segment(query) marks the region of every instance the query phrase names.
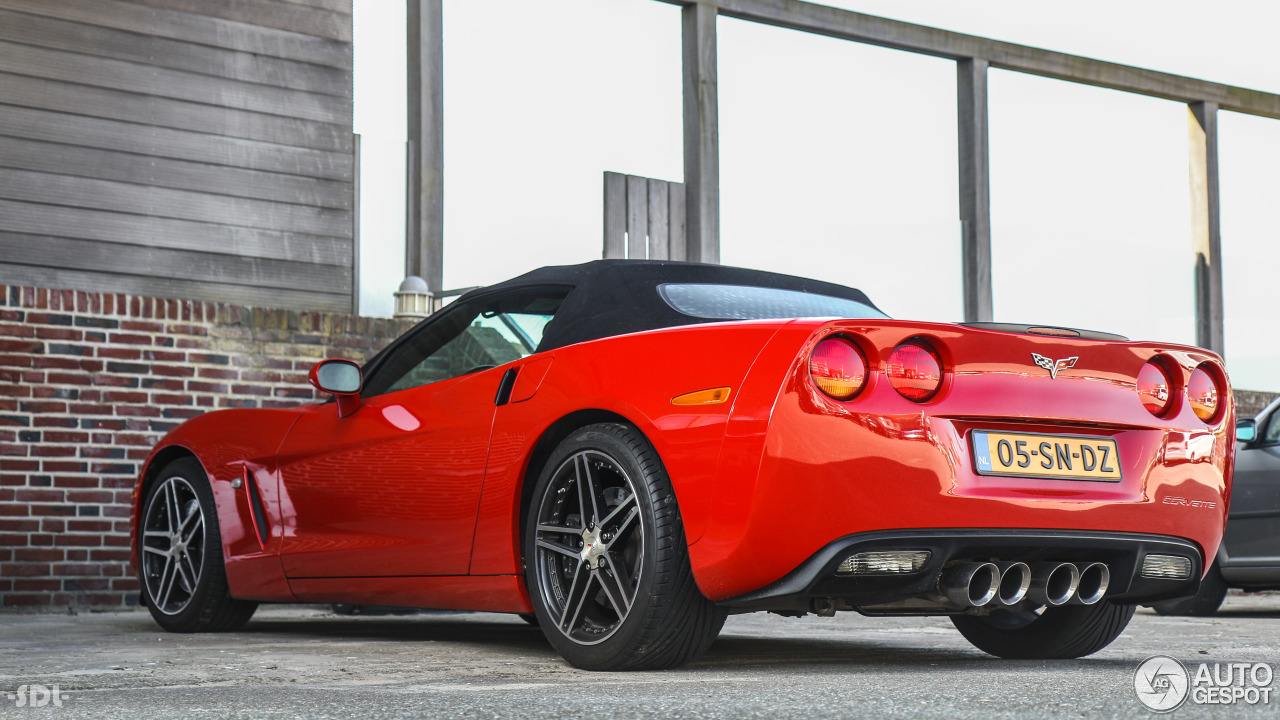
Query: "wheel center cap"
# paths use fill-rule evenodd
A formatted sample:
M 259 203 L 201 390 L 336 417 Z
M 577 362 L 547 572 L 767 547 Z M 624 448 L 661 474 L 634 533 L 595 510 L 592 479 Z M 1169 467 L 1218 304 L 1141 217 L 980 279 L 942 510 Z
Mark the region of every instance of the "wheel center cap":
M 607 554 L 608 544 L 601 539 L 602 529 L 595 527 L 586 529 L 582 532 L 583 546 L 581 553 L 581 559 L 592 567 L 596 566 L 600 558 Z

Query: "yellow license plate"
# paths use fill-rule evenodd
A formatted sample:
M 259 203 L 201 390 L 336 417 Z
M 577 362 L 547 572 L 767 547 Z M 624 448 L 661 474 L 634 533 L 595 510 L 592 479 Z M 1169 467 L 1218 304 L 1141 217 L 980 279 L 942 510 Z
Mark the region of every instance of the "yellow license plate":
M 971 434 L 975 468 L 980 475 L 1011 476 L 1098 481 L 1118 481 L 1123 479 L 1116 440 L 1100 437 L 1049 435 L 975 430 Z

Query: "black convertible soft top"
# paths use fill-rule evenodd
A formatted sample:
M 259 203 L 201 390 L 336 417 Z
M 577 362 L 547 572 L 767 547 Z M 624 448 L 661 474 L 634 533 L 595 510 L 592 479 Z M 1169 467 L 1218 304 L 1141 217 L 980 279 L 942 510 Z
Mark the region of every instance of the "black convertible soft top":
M 596 339 L 646 330 L 732 319 L 725 317 L 694 317 L 677 311 L 659 294 L 659 287 L 668 284 L 714 284 L 782 289 L 855 301 L 875 310 L 874 304 L 859 290 L 831 283 L 770 272 L 703 263 L 631 260 L 599 260 L 577 265 L 543 267 L 507 281 L 468 292 L 456 301 L 461 303 L 517 289 L 561 286 L 571 289 L 552 322 L 547 325 L 538 352 Z

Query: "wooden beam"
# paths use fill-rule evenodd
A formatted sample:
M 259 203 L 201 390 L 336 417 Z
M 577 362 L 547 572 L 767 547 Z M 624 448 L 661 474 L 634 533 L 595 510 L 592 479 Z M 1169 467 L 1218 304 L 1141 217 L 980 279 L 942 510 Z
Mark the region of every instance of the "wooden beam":
M 1217 106 L 1211 102 L 1189 103 L 1188 112 L 1192 235 L 1195 269 L 1196 315 L 1196 336 L 1198 345 L 1220 354 L 1224 354 L 1223 300 L 1219 197 Z
M 1188 103 L 1205 101 L 1216 103 L 1221 109 L 1280 119 L 1280 95 L 1227 85 L 938 29 L 796 0 L 695 0 L 660 0 L 685 7 L 686 18 L 691 8 L 700 7 L 699 13 L 715 14 L 842 39 L 956 60 L 971 58 L 986 60 L 992 67 Z
M 718 263 L 720 258 L 719 243 L 718 91 L 716 35 L 717 10 L 714 2 L 697 2 L 682 9 L 684 180 L 686 195 L 686 226 L 687 260 L 696 262 Z
M 406 242 L 406 274 L 421 276 L 432 293 L 443 291 L 443 164 L 444 149 L 443 126 L 443 37 L 442 0 L 407 0 L 408 137 L 411 150 L 408 183 Z
M 961 221 L 964 316 L 966 322 L 990 322 L 993 318 L 993 293 L 991 267 L 990 202 L 990 178 L 988 130 L 987 62 L 979 59 L 966 59 L 957 62 L 959 208 Z

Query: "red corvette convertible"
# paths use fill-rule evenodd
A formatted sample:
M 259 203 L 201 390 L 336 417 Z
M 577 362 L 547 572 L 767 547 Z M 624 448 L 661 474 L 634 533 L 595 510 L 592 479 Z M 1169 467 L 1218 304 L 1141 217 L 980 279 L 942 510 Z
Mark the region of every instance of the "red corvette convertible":
M 1199 349 L 1056 327 L 891 320 L 856 289 L 765 272 L 685 263 L 598 261 L 578 266 L 549 267 L 467 294 L 396 341 L 362 368 L 346 360 L 323 360 L 310 380 L 335 400 L 288 409 L 219 411 L 193 418 L 161 440 L 143 469 L 135 494 L 136 561 L 145 602 L 161 627 L 180 632 L 238 629 L 262 602 L 352 603 L 519 613 L 534 620 L 569 663 L 588 669 L 664 668 L 684 663 L 709 647 L 729 613 L 766 611 L 796 616 L 854 610 L 867 615 L 945 614 L 976 647 L 1004 658 L 1076 658 L 1102 649 L 1122 632 L 1138 604 L 1194 595 L 1223 534 L 1232 472 L 1234 409 L 1221 358 Z

